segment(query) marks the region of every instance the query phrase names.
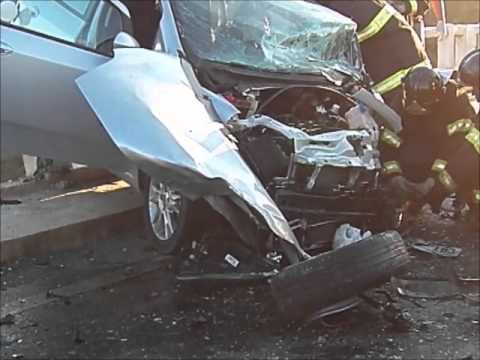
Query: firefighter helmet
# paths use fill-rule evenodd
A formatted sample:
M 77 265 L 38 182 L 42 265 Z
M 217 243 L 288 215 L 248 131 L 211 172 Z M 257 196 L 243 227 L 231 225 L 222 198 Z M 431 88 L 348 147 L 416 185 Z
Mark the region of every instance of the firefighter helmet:
M 458 75 L 458 79 L 462 84 L 473 87 L 474 92 L 477 94 L 480 92 L 480 49 L 476 49 L 466 55 L 462 61 L 459 66 Z
M 419 115 L 431 112 L 434 105 L 440 101 L 444 93 L 444 88 L 442 79 L 435 71 L 428 67 L 417 67 L 410 70 L 403 80 L 404 100 L 404 109 L 409 113 L 413 115 Z

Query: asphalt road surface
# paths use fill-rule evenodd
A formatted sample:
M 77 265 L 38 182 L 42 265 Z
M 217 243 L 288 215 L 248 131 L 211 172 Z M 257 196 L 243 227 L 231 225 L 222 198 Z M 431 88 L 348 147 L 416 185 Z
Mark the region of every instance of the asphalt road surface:
M 480 359 L 479 322 L 479 249 L 478 235 L 462 226 L 426 214 L 407 236 L 408 242 L 418 242 L 418 238 L 433 244 L 461 247 L 462 253 L 457 258 L 445 258 L 411 250 L 413 261 L 409 271 L 382 288 L 369 291 L 364 302 L 354 309 L 315 322 L 299 324 L 285 324 L 277 312 L 267 286 L 216 288 L 178 286 L 172 273 L 172 259 L 158 256 L 150 245 L 138 235 L 128 235 L 94 244 L 87 249 L 53 254 L 43 258 L 26 258 L 1 268 L 1 358 L 115 358 L 248 358 L 407 359 Z

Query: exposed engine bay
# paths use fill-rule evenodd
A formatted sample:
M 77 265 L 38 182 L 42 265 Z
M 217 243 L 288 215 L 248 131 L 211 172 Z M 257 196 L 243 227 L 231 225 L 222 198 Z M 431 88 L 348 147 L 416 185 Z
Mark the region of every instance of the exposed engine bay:
M 331 88 L 298 86 L 280 89 L 252 90 L 246 94 L 244 101 L 244 114 L 254 114 L 229 125 L 237 139 L 240 152 L 292 225 L 293 229 L 303 248 L 310 253 L 314 253 L 331 249 L 336 229 L 342 224 L 348 223 L 365 230 L 370 229 L 380 230 L 378 220 L 381 191 L 378 180 L 381 168 L 378 149 L 379 127 L 367 108 L 357 104 L 353 99 Z
M 234 221 L 229 220 L 235 233 L 208 233 L 188 249 L 177 274 L 178 281 L 254 281 L 268 279 L 273 295 L 282 314 L 288 319 L 301 319 L 307 315 L 322 316 L 330 311 L 337 312 L 356 306 L 358 294 L 375 284 L 388 280 L 389 276 L 408 262 L 408 256 L 401 237 L 397 232 L 385 230 L 395 228 L 397 217 L 396 208 L 388 206 L 380 178 L 381 165 L 378 147 L 380 128 L 376 113 L 345 90 L 324 86 L 291 86 L 279 88 L 258 88 L 224 96 L 242 112 L 225 123 L 230 139 L 234 140 L 242 158 L 259 180 L 287 221 L 298 245 L 295 254 L 271 231 L 248 232 L 248 219 L 236 213 Z M 345 281 L 349 286 L 340 286 Z

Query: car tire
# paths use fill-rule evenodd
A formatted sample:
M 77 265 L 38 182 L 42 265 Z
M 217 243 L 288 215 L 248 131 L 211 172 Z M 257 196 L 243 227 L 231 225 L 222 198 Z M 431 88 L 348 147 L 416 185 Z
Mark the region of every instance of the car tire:
M 409 261 L 409 256 L 402 237 L 396 231 L 390 231 L 375 235 L 355 243 L 311 258 L 305 261 L 286 267 L 276 276 L 269 280 L 273 296 L 281 312 L 286 320 L 292 321 L 304 319 L 316 312 L 338 302 L 355 296 L 390 279 L 392 275 L 404 267 Z
M 180 193 L 172 189 L 163 183 L 146 176 L 143 185 L 145 230 L 147 238 L 151 240 L 159 253 L 165 255 L 176 255 L 191 237 L 193 233 L 193 218 L 192 202 Z

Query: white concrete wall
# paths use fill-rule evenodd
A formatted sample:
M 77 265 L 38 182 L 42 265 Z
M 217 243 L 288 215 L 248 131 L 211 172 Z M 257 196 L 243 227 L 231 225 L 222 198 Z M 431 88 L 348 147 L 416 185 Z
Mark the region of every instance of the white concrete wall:
M 427 27 L 425 37 L 428 38 L 436 38 L 438 46 L 438 68 L 451 69 L 456 68 L 467 53 L 476 48 L 480 48 L 480 24 L 447 24 L 444 28 L 441 23 L 438 27 Z M 443 30 L 447 30 L 445 35 Z

